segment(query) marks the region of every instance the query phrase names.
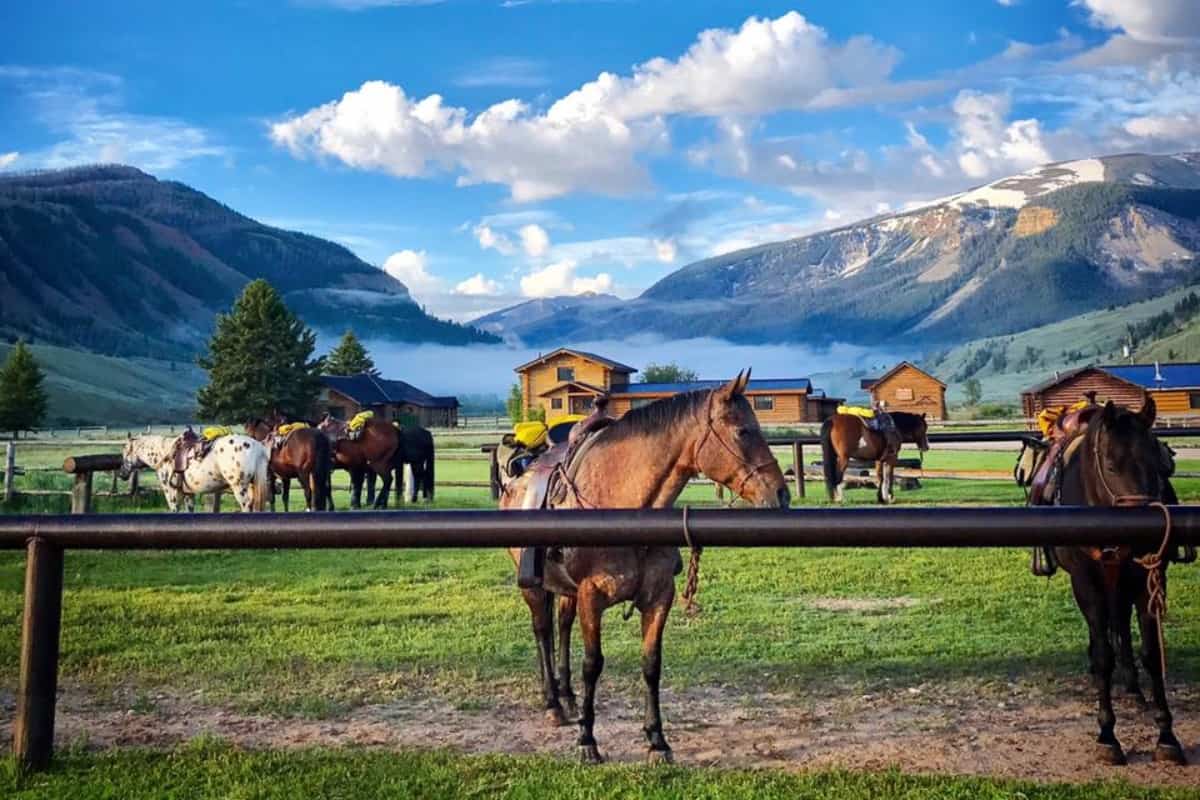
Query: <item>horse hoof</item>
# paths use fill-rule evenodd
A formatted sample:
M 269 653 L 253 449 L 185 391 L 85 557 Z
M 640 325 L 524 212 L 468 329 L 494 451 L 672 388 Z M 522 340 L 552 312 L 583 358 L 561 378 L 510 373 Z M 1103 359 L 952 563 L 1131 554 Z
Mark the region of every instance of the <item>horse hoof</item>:
M 580 745 L 580 753 L 581 763 L 586 764 L 601 764 L 605 761 L 598 749 L 598 745 L 592 744 L 590 745 Z
M 561 700 L 566 714 L 570 719 L 578 719 L 579 714 L 575 699 L 573 698 L 565 698 Z
M 1127 762 L 1125 755 L 1121 747 L 1117 742 L 1109 743 L 1099 742 L 1096 747 L 1096 757 L 1099 762 L 1111 766 L 1124 766 Z
M 569 724 L 567 717 L 562 708 L 557 707 L 546 710 L 545 717 L 548 723 L 552 727 L 561 727 Z
M 670 765 L 674 763 L 673 752 L 669 749 L 661 750 L 652 748 L 647 750 L 647 764 L 654 765 Z
M 1188 763 L 1181 747 L 1175 744 L 1159 743 L 1156 747 L 1153 759 L 1156 763 L 1166 763 L 1180 766 L 1184 766 Z

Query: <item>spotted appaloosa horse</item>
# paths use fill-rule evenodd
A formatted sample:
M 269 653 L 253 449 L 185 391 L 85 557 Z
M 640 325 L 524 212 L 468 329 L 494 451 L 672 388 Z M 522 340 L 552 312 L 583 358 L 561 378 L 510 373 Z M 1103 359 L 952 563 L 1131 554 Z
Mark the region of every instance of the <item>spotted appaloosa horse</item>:
M 760 429 L 755 414 L 743 393 L 750 376 L 748 371 L 720 388 L 676 395 L 633 410 L 596 433 L 576 466 L 569 466 L 571 490 L 553 508 L 664 508 L 672 506 L 691 478 L 701 474 L 724 485 L 755 506 L 786 508 L 790 501 L 787 483 Z M 600 645 L 602 616 L 607 608 L 629 601 L 641 612 L 641 668 L 646 687 L 644 732 L 649 742 L 649 761 L 671 761 L 671 749 L 663 733 L 659 702 L 663 631 L 675 596 L 674 576 L 681 565 L 677 547 L 565 547 L 558 558 L 546 558 L 543 585 L 520 590 L 531 611 L 546 712 L 553 724 L 566 724 L 566 711 L 575 712 L 570 670 L 570 633 L 578 609 L 584 646 L 582 711 L 578 744 L 585 764 L 602 761 L 594 733 L 596 687 L 605 662 Z M 499 504 L 502 509 L 520 509 L 527 504 L 527 489 L 536 484 L 535 466 L 507 486 Z M 553 639 L 555 594 L 559 599 L 557 682 Z M 520 549 L 509 551 L 519 564 Z
M 266 511 L 270 497 L 269 454 L 264 445 L 248 436 L 233 434 L 217 438 L 205 458 L 192 460 L 183 474 L 181 487 L 172 486 L 173 454 L 177 438 L 151 435 L 132 437 L 124 445 L 122 465 L 118 473 L 124 480 L 134 469 L 149 468 L 156 472 L 170 511 L 180 511 L 181 504 L 188 512 L 195 511 L 195 495 L 220 491 L 231 491 L 243 511 Z

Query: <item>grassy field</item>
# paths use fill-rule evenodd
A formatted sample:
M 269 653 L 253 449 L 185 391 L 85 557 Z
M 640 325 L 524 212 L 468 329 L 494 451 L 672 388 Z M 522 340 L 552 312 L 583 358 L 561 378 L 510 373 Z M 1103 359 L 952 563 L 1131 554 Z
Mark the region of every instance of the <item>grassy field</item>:
M 1115 781 L 1080 785 L 1047 785 L 982 779 L 909 776 L 895 771 L 860 773 L 837 771 L 790 774 L 768 771 L 625 767 L 583 768 L 540 757 L 464 757 L 442 752 L 414 753 L 352 752 L 312 750 L 298 753 L 246 752 L 205 741 L 167 753 L 137 750 L 95 755 L 80 753 L 65 755 L 49 774 L 20 777 L 8 761 L 0 772 L 0 788 L 10 800 L 97 800 L 146 798 L 291 800 L 295 798 L 422 798 L 428 800 L 469 797 L 550 798 L 557 800 L 703 798 L 759 800 L 845 800 L 864 797 L 915 800 L 1170 800 L 1196 797 L 1194 790 L 1146 789 Z

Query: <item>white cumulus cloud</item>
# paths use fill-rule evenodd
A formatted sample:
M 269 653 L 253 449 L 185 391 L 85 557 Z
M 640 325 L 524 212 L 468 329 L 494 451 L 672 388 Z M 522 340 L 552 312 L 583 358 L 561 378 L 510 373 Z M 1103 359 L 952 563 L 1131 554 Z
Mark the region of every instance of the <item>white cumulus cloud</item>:
M 387 258 L 382 268 L 389 275 L 405 284 L 414 296 L 418 296 L 441 291 L 444 285 L 442 280 L 427 271 L 427 255 L 425 251 L 417 251 L 406 249 L 394 253 Z
M 1079 4 L 1090 10 L 1092 22 L 1100 27 L 1123 30 L 1135 41 L 1164 44 L 1200 39 L 1200 11 L 1195 0 L 1078 0 Z
M 13 152 L 0 153 L 0 169 L 6 168 L 14 163 L 18 159 L 20 154 L 16 151 L 11 151 Z
M 481 248 L 485 250 L 493 249 L 503 255 L 510 255 L 515 252 L 515 247 L 506 234 L 495 231 L 490 225 L 480 224 L 474 227 L 473 232 Z
M 1043 142 L 1040 124 L 1037 119 L 1006 121 L 1011 102 L 1006 95 L 964 90 L 957 95 L 952 106 L 956 119 L 954 130 L 959 151 L 958 163 L 963 173 L 970 178 L 985 178 L 998 173 L 1020 171 L 1052 160 Z
M 538 258 L 545 254 L 550 246 L 549 234 L 539 224 L 526 224 L 519 229 L 519 234 L 523 250 L 529 257 Z
M 521 278 L 520 285 L 522 294 L 527 297 L 549 297 L 580 294 L 587 292 L 610 292 L 613 287 L 613 279 L 609 273 L 599 273 L 593 277 L 581 277 L 576 274 L 577 263 L 569 258 L 553 263 L 542 269 L 533 272 Z
M 501 294 L 502 288 L 499 283 L 486 277 L 481 273 L 476 273 L 475 275 L 458 283 L 454 289 L 455 294 L 471 296 L 494 296 Z

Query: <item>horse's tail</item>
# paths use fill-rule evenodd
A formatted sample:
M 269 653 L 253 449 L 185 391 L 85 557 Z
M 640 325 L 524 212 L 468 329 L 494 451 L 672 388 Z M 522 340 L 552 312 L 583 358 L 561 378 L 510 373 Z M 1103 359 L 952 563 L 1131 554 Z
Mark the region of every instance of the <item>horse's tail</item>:
M 424 485 L 422 489 L 428 501 L 433 501 L 434 497 L 435 473 L 435 461 L 432 449 L 425 458 L 424 471 Z
M 260 458 L 255 466 L 255 472 L 252 487 L 252 510 L 256 512 L 266 511 L 270 502 L 271 492 L 271 481 L 269 473 L 269 458 L 265 457 Z
M 841 482 L 842 477 L 839 473 L 837 464 L 838 456 L 832 440 L 833 419 L 832 417 L 825 420 L 822 426 L 821 433 L 822 465 L 825 483 L 830 500 L 836 499 L 835 489 Z M 796 469 L 803 469 L 803 464 L 796 465 Z

